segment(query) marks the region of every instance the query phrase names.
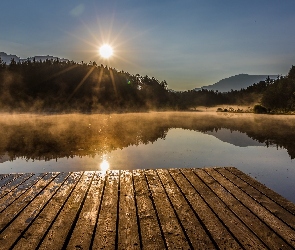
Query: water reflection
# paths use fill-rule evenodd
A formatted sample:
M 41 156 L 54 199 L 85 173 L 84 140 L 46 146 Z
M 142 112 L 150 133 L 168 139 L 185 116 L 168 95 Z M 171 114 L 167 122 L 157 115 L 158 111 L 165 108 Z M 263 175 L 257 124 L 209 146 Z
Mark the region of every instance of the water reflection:
M 245 133 L 243 133 L 239 131 L 233 131 L 229 129 L 223 128 L 225 129 L 219 129 L 217 130 L 204 132 L 204 134 L 212 135 L 222 141 L 240 147 L 259 146 L 264 146 L 267 144 L 258 141 L 251 138 Z
M 202 132 L 213 135 L 224 141 L 230 140 L 234 145 L 252 144 L 286 148 L 291 159 L 295 158 L 295 116 L 274 116 L 239 114 L 232 115 L 209 113 L 192 113 L 168 112 L 166 113 L 123 114 L 101 115 L 53 115 L 49 116 L 35 115 L 0 115 L 0 161 L 13 160 L 20 157 L 26 160 L 50 160 L 54 159 L 80 157 L 102 155 L 134 145 L 153 143 L 160 139 L 165 139 L 169 130 L 173 128 L 179 128 Z M 243 139 L 238 135 L 241 131 Z
M 100 164 L 100 169 L 98 169 L 102 171 L 105 172 L 110 169 L 110 165 L 106 158 L 107 158 L 104 154 L 102 162 Z

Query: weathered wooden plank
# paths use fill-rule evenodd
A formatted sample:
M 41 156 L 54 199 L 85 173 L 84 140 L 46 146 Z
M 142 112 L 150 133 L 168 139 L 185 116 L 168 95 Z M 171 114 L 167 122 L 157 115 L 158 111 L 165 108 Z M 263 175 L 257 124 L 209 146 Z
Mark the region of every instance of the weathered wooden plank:
M 21 184 L 34 175 L 31 173 L 26 173 L 16 178 L 6 185 L 1 188 L 0 191 L 0 199 L 6 195 L 7 194 L 11 192 Z
M 119 207 L 119 211 L 118 236 L 118 242 L 117 249 L 140 249 L 140 243 L 138 225 L 134 196 L 133 182 L 132 177 L 132 171 L 121 171 L 120 178 L 120 190 Z
M 287 225 L 273 214 L 268 211 L 265 207 L 261 206 L 256 200 L 252 198 L 252 202 L 249 202 L 248 205 L 249 209 L 265 223 L 270 227 L 279 235 L 290 245 L 295 248 L 295 231 L 293 230 Z M 242 191 L 240 190 L 247 189 L 247 187 L 253 188 L 252 187 L 248 185 L 236 176 L 231 173 L 232 172 L 227 171 L 223 171 L 223 169 L 217 169 L 217 171 L 227 178 L 239 188 L 239 192 L 234 189 L 228 189 L 238 198 L 236 199 L 244 200 L 248 194 L 244 192 L 240 192 Z
M 133 170 L 133 178 L 135 194 L 135 199 L 137 206 L 137 210 L 139 222 L 140 229 L 141 243 L 141 249 L 165 249 L 165 245 L 158 219 L 157 218 L 156 212 L 153 207 L 151 195 L 149 191 L 148 187 L 143 170 Z
M 197 174 L 196 175 L 200 177 L 200 179 L 189 176 L 187 177 L 192 179 L 197 185 L 198 190 L 203 196 L 219 217 L 232 233 L 238 240 L 242 244 L 244 248 L 249 249 L 265 249 L 265 246 L 263 244 L 256 236 L 226 205 L 220 199 L 216 194 L 212 195 L 207 195 L 207 193 L 213 191 L 207 186 L 211 184 L 216 181 L 213 179 L 207 182 L 204 179 L 204 171 L 201 169 L 197 169 L 193 171 Z
M 64 206 L 47 233 L 40 246 L 39 245 L 39 249 L 61 249 L 63 248 L 68 235 L 70 231 L 77 216 L 79 216 L 80 208 L 82 208 L 82 203 L 85 196 L 93 178 L 94 172 L 85 172 L 74 189 L 69 198 L 66 202 Z
M 246 200 L 239 200 L 226 188 L 229 186 L 234 189 L 238 187 L 236 187 L 213 168 L 204 169 L 208 175 L 203 174 L 202 177 L 206 182 L 206 183 L 210 183 L 209 186 L 226 204 L 230 208 L 257 236 L 268 248 L 273 249 L 278 249 L 282 248 L 287 249 L 291 249 L 276 233 L 251 212 L 248 207 L 248 203 L 253 201 L 249 198 L 251 197 L 246 197 Z M 218 183 L 212 180 L 213 177 Z M 198 172 L 200 175 L 201 171 Z M 236 190 L 237 192 L 240 190 Z
M 0 179 L 1 181 L 4 177 L 5 178 L 11 174 L 0 174 Z
M 218 247 L 216 248 L 225 249 L 241 249 L 241 246 L 239 244 L 229 231 L 224 226 L 214 212 L 208 205 L 201 196 L 195 189 L 185 176 L 179 170 L 175 169 L 168 170 L 171 175 L 191 205 L 206 229 L 208 234 L 213 239 L 215 243 Z M 188 175 L 192 175 L 193 174 L 191 170 L 189 170 L 185 173 Z
M 295 230 L 295 216 L 291 213 L 282 207 L 265 195 L 256 189 L 247 182 L 243 181 L 240 182 L 245 183 L 246 187 L 242 189 L 246 192 L 254 199 L 260 203 L 263 206 L 287 224 L 293 229 Z
M 16 179 L 23 174 L 11 174 L 6 176 L 4 176 L 6 177 L 0 180 L 0 189 L 1 187 L 0 191 L 1 193 L 1 189 L 6 185 Z
M 5 216 L 3 216 L 3 212 L 0 213 L 0 233 L 11 223 L 26 206 L 28 206 L 31 201 L 40 194 L 45 187 L 54 179 L 57 174 L 55 173 L 50 173 L 46 175 L 36 183 L 35 182 L 34 188 L 29 189 L 25 194 L 21 196 L 21 198 L 17 200 L 11 205 L 4 210 L 5 212 Z
M 19 185 L 17 189 L 13 192 L 8 193 L 8 194 L 0 199 L 0 213 L 1 213 L 16 200 L 24 194 L 35 184 L 42 178 L 46 175 L 45 173 L 42 173 L 34 175 L 28 179 L 24 182 Z
M 277 193 L 267 187 L 261 183 L 257 181 L 251 177 L 245 174 L 241 171 L 236 168 L 226 168 L 226 169 L 240 178 L 256 189 L 264 195 L 266 196 L 275 202 L 280 206 L 287 210 L 294 215 L 295 215 L 295 204 L 289 201 Z
M 156 170 L 146 170 L 145 173 L 152 196 L 159 218 L 164 235 L 167 246 L 170 249 L 190 249 L 190 246 L 188 240 L 185 235 L 176 217 L 173 209 L 168 199 L 164 189 L 155 171 Z
M 98 215 L 104 189 L 105 179 L 105 175 L 101 172 L 96 172 L 93 179 L 85 201 L 79 217 L 76 224 L 66 249 L 72 250 L 70 249 L 90 249 L 91 242 Z
M 285 201 L 281 205 L 279 196 L 272 197 L 272 192 L 254 180 L 234 168 L 223 169 L 219 168 L 212 169 L 184 169 L 119 171 L 78 173 L 55 173 L 35 175 L 31 174 L 16 175 L 12 174 L 3 176 L 3 186 L 0 190 L 0 243 L 0 249 L 104 249 L 246 249 L 291 249 L 295 248 L 295 217 L 292 211 L 292 205 Z M 283 205 L 289 206 L 286 210 Z
M 43 208 L 55 193 L 58 188 L 59 188 L 61 184 L 68 175 L 68 173 L 61 173 L 51 182 L 49 184 L 28 206 L 22 211 L 18 215 L 14 221 L 1 233 L 1 245 L 4 249 L 8 249 L 13 246 L 15 242 L 30 225 L 35 219 L 42 210 Z
M 108 171 L 107 174 L 105 189 L 100 213 L 99 215 L 94 237 L 93 242 L 93 248 L 98 249 L 115 249 L 116 242 L 117 218 L 118 198 L 119 176 L 119 171 Z
M 21 250 L 26 249 L 37 249 L 38 245 L 40 245 L 41 241 L 49 230 L 50 226 L 51 226 L 62 209 L 66 201 L 79 180 L 83 174 L 81 172 L 77 172 L 71 174 L 65 181 L 63 184 L 57 191 L 49 202 L 38 216 L 18 241 L 13 249 L 17 249 Z
M 190 240 L 191 244 L 194 249 L 212 249 L 216 248 L 216 247 L 207 234 L 202 225 L 189 205 L 167 170 L 159 169 L 157 172 L 163 185 L 164 186 L 169 199 L 177 214 L 181 224 L 182 224 L 185 231 Z

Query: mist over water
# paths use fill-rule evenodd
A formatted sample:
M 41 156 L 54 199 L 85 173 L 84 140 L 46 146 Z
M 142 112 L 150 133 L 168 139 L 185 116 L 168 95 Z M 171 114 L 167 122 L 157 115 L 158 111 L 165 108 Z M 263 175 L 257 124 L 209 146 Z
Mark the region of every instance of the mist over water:
M 207 167 L 218 166 L 233 166 L 250 175 L 295 203 L 295 194 L 290 190 L 295 190 L 295 164 L 293 160 L 295 156 L 295 116 L 275 116 L 244 114 L 234 114 L 203 112 L 164 112 L 158 113 L 110 114 L 98 115 L 68 114 L 64 115 L 0 114 L 0 173 L 33 172 L 106 170 L 111 169 L 176 168 Z

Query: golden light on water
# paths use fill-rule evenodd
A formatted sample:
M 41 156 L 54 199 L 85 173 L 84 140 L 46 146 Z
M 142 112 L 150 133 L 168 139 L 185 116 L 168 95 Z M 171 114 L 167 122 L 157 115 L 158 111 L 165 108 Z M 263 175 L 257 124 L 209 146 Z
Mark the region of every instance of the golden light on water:
M 99 49 L 99 52 L 100 56 L 106 59 L 110 58 L 113 54 L 113 49 L 110 45 L 106 44 L 102 45 Z
M 102 159 L 104 160 L 100 163 L 100 170 L 104 172 L 106 172 L 109 168 L 110 167 L 109 163 L 106 159 Z

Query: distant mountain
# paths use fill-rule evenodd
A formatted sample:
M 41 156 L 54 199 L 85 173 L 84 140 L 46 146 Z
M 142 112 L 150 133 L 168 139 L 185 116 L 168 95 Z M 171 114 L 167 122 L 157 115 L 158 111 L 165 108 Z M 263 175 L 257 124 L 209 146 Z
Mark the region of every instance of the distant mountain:
M 223 129 L 221 129 L 217 131 L 212 131 L 202 132 L 205 134 L 212 135 L 218 139 L 224 142 L 230 143 L 230 144 L 241 147 L 258 146 L 265 146 L 265 143 L 261 143 L 255 140 L 254 140 L 244 133 L 237 131 L 232 131 L 229 129 L 221 128 Z
M 0 155 L 0 163 L 2 163 L 10 160 L 10 156 L 6 153 L 2 155 Z
M 218 90 L 220 92 L 227 92 L 233 90 L 239 90 L 242 88 L 246 88 L 254 84 L 264 80 L 268 77 L 268 75 L 257 75 L 240 74 L 238 75 L 232 76 L 228 78 L 223 79 L 212 85 L 204 86 L 201 88 L 196 88 L 195 90 L 205 89 L 210 90 L 214 90 L 214 91 Z M 270 79 L 276 79 L 278 75 L 269 75 Z
M 17 62 L 19 62 L 21 60 L 18 56 L 14 55 L 9 54 L 11 55 L 9 55 L 4 52 L 0 52 L 0 56 L 2 60 L 3 61 L 7 64 L 10 64 L 10 62 L 12 58 Z
M 61 58 L 53 56 L 48 55 L 46 56 L 35 56 L 24 59 L 21 58 L 16 55 L 8 54 L 4 52 L 0 52 L 0 56 L 1 58 L 7 65 L 10 64 L 12 58 L 17 62 L 22 62 L 28 60 L 28 59 L 32 61 L 35 58 L 36 61 L 44 61 L 48 59 L 51 60 L 56 60 L 58 59 L 60 61 L 68 61 L 68 59 Z

